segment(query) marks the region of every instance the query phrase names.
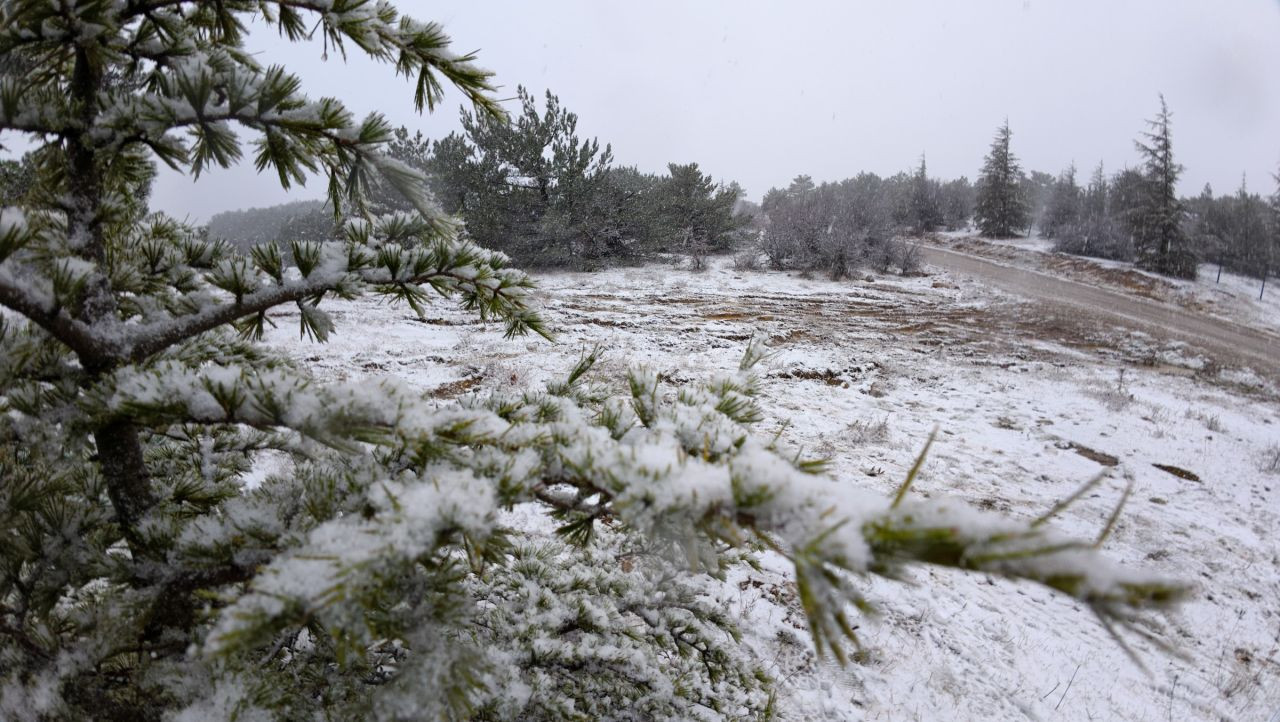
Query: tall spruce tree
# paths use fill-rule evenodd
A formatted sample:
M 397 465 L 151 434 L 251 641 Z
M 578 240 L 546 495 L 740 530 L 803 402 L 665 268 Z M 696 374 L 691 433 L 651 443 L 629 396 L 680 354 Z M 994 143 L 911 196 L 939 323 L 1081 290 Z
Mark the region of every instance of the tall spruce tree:
M 998 129 L 978 179 L 975 209 L 975 220 L 982 235 L 994 238 L 1007 238 L 1024 233 L 1028 223 L 1028 205 L 1021 188 L 1022 171 L 1010 147 L 1011 131 L 1007 121 Z
M 1134 237 L 1137 265 L 1141 268 L 1166 275 L 1183 278 L 1196 278 L 1197 260 L 1184 229 L 1184 212 L 1177 194 L 1177 183 L 1183 169 L 1174 159 L 1171 138 L 1171 116 L 1165 98 L 1161 93 L 1159 114 L 1147 123 L 1149 128 L 1135 144 L 1143 158 L 1141 193 L 1136 207 L 1131 210 L 1128 221 Z
M 747 428 L 760 417 L 751 369 L 763 354 L 750 345 L 739 372 L 671 394 L 652 371 L 633 371 L 622 399 L 588 379 L 593 353 L 542 392 L 445 407 L 398 383 L 325 384 L 255 342 L 279 306 L 289 307 L 304 332 L 322 341 L 335 331 L 324 300 L 381 293 L 421 312 L 432 294 L 448 296 L 514 334 L 544 330 L 528 303 L 529 278 L 458 236 L 456 224 L 428 202 L 422 176 L 379 153 L 394 134 L 377 114 L 357 121 L 336 98 L 308 99 L 287 70 L 260 66 L 245 46 L 246 23 L 266 21 L 293 42 L 320 35 L 327 47 L 364 52 L 412 79 L 420 109 L 438 105 L 446 83 L 467 96 L 478 113 L 498 118 L 488 74 L 452 51 L 440 26 L 402 17 L 386 2 L 5 0 L 0 5 L 0 61 L 15 52 L 40 58 L 35 71 L 0 79 L 0 132 L 21 132 L 35 143 L 36 192 L 0 212 L 0 480 L 0 717 L 50 719 L 718 719 L 770 715 L 770 676 L 736 639 L 733 621 L 708 592 L 708 579 L 762 544 L 789 556 L 817 651 L 840 656 L 854 629 L 855 574 L 895 574 L 904 563 L 927 562 L 1036 581 L 1079 600 L 1108 622 L 1124 625 L 1179 598 L 1184 587 L 1109 561 L 1093 544 L 1064 541 L 1045 524 L 1064 504 L 1034 521 L 1012 520 L 941 499 L 913 498 L 907 480 L 892 500 L 834 485 L 812 465 L 777 452 Z M 239 161 L 242 129 L 255 130 L 254 161 L 289 186 L 316 171 L 328 177 L 333 207 L 350 213 L 337 240 L 292 243 L 293 268 L 272 243 L 238 255 L 137 202 L 155 159 L 193 174 Z M 379 171 L 412 202 L 416 212 L 366 218 L 365 189 Z M 500 512 L 521 503 L 558 519 L 561 543 L 502 526 Z M 270 448 L 289 460 L 285 470 L 244 488 L 255 455 Z M 636 561 L 629 571 L 612 563 L 623 553 Z

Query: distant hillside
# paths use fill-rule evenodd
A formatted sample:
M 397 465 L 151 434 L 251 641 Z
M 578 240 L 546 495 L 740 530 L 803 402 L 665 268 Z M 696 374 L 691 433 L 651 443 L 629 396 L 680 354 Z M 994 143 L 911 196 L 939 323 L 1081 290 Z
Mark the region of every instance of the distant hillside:
M 255 245 L 274 240 L 286 241 L 295 240 L 320 240 L 332 236 L 334 228 L 333 216 L 326 202 L 315 200 L 301 200 L 263 208 L 253 208 L 224 212 L 213 216 L 208 223 L 209 237 L 224 240 L 241 249 L 248 249 Z

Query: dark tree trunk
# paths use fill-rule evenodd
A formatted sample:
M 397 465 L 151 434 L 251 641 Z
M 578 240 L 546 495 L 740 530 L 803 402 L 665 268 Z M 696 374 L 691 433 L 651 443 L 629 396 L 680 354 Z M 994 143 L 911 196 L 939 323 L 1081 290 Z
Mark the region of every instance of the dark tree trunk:
M 68 214 L 68 237 L 79 246 L 81 254 L 102 269 L 88 281 L 79 315 L 90 324 L 114 319 L 119 310 L 106 271 L 107 252 L 102 228 L 103 192 L 102 171 L 89 133 L 96 121 L 98 110 L 98 95 L 103 83 L 102 72 L 84 46 L 76 50 L 70 94 L 78 112 L 80 129 L 69 136 L 65 145 L 71 172 L 68 181 L 74 209 Z M 146 546 L 138 533 L 138 525 L 155 501 L 137 428 L 126 420 L 111 420 L 93 431 L 100 466 L 114 510 L 135 558 L 146 556 Z M 93 380 L 115 369 L 119 361 L 103 350 L 100 354 L 81 355 L 81 362 Z

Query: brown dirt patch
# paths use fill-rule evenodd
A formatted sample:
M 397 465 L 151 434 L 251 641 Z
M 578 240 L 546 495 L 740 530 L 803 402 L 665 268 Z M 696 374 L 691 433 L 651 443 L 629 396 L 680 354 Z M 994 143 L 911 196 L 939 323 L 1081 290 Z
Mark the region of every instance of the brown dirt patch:
M 481 384 L 483 380 L 483 376 L 479 375 L 475 375 L 444 384 L 436 388 L 429 392 L 430 396 L 436 398 L 452 398 L 471 390 Z
M 1081 456 L 1091 460 L 1103 466 L 1110 467 L 1114 467 L 1118 465 L 1119 459 L 1115 456 L 1101 452 L 1080 444 L 1074 442 L 1070 442 L 1067 447 Z
M 1176 477 L 1186 480 L 1200 482 L 1201 480 L 1199 476 L 1192 472 L 1175 466 L 1155 463 L 1152 466 Z

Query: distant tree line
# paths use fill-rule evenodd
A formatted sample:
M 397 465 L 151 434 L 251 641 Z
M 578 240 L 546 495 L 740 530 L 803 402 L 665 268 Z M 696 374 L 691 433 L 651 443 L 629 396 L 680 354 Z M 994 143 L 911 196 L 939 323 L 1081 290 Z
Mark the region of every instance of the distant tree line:
M 1180 198 L 1175 190 L 1184 167 L 1175 161 L 1172 148 L 1170 112 L 1162 96 L 1158 113 L 1135 143 L 1142 163 L 1136 168 L 1126 168 L 1108 177 L 1101 163 L 1095 168 L 1087 184 L 1080 185 L 1074 163 L 1054 177 L 1034 171 L 1024 175 L 1010 149 L 1010 133 L 1007 121 L 997 132 L 978 181 L 976 223 L 983 236 L 1003 238 L 1029 233 L 1034 225 L 1061 252 L 1135 262 L 1140 268 L 1175 277 L 1195 279 L 1199 262 L 1212 262 L 1239 273 L 1260 277 L 1274 272 L 1280 257 L 1280 176 L 1276 177 L 1277 189 L 1268 199 L 1250 192 L 1244 183 L 1236 194 L 1216 198 L 1208 185 L 1197 198 Z
M 289 248 L 289 241 L 324 241 L 336 237 L 337 223 L 331 205 L 323 201 L 311 200 L 300 200 L 264 208 L 254 208 L 223 212 L 212 216 L 206 226 L 211 237 L 228 242 L 236 248 L 246 253 L 259 244 L 279 241 L 282 248 Z
M 1249 191 L 1244 183 L 1236 194 L 1215 197 L 1211 187 L 1195 198 L 1178 198 L 1175 187 L 1184 168 L 1173 159 L 1170 112 L 1161 96 L 1160 111 L 1135 143 L 1142 163 L 1109 175 L 1100 163 L 1083 183 L 1074 164 L 1057 174 L 1023 170 L 1012 148 L 1012 132 L 1007 121 L 997 131 L 976 181 L 931 178 L 924 155 L 914 169 L 886 177 L 864 172 L 841 181 L 816 184 L 808 175 L 797 176 L 788 187 L 769 189 L 759 206 L 747 200 L 737 183 L 719 183 L 695 164 L 669 164 L 663 175 L 614 164 L 612 146 L 579 136 L 576 117 L 549 91 L 541 107 L 523 86 L 517 90 L 520 108 L 509 120 L 461 111 L 462 130 L 433 142 L 401 127 L 387 151 L 411 171 L 422 174 L 443 210 L 464 220 L 468 234 L 484 246 L 504 251 L 523 267 L 595 268 L 642 261 L 660 254 L 686 255 L 700 268 L 709 254 L 732 251 L 776 269 L 823 273 L 839 280 L 860 267 L 907 273 L 915 269 L 917 257 L 901 237 L 967 229 L 971 221 L 984 237 L 1005 238 L 1027 235 L 1036 229 L 1060 252 L 1135 262 L 1139 267 L 1175 277 L 1193 278 L 1201 261 L 1255 277 L 1273 273 L 1280 258 L 1280 186 L 1269 198 Z M 245 249 L 263 242 L 331 238 L 337 225 L 332 205 L 314 201 L 218 214 L 210 220 L 209 234 Z M 379 214 L 412 210 L 394 187 L 373 185 L 366 210 Z M 6 161 L 0 164 L 0 196 L 23 192 L 31 163 Z

